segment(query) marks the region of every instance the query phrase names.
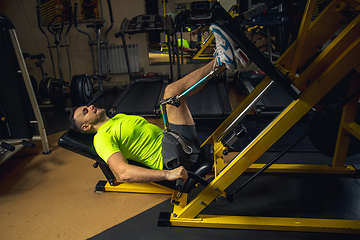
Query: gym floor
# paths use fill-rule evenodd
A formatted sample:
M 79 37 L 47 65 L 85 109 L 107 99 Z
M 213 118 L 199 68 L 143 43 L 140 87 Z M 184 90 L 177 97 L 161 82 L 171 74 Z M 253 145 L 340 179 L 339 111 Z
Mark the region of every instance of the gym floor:
M 358 239 L 359 235 L 270 231 L 183 228 L 178 227 L 170 228 L 157 227 L 158 213 L 171 211 L 170 196 L 153 194 L 111 193 L 94 193 L 96 182 L 105 179 L 101 171 L 92 167 L 93 161 L 59 147 L 57 141 L 64 131 L 68 129 L 67 119 L 69 113 L 55 114 L 50 110 L 42 111 L 51 151 L 49 155 L 43 155 L 40 142 L 35 149 L 24 149 L 0 166 L 0 216 L 2 220 L 0 227 L 0 239 L 169 239 L 341 239 Z M 213 203 L 206 210 L 206 214 L 217 214 L 232 215 L 334 218 L 360 220 L 360 178 L 345 178 L 336 176 L 262 175 L 237 195 L 235 202 L 222 204 Z M 288 160 L 324 164 L 332 160 L 315 151 L 297 151 L 286 155 Z M 115 97 L 114 93 L 109 92 L 95 104 L 108 110 Z M 215 126 L 199 121 L 198 126 L 203 136 L 209 135 Z M 235 106 L 242 98 L 230 87 L 229 92 L 230 103 Z M 359 163 L 359 154 L 349 158 L 349 163 Z M 262 160 L 269 160 L 277 152 L 267 152 Z M 242 176 L 231 187 L 246 180 L 249 176 Z M 161 126 L 161 119 L 147 119 L 150 121 Z

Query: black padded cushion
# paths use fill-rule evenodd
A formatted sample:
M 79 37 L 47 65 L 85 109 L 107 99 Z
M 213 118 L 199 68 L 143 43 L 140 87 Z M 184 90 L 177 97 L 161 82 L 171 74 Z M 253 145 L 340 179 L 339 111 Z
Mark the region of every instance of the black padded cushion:
M 63 148 L 71 151 L 94 160 L 100 163 L 107 164 L 101 157 L 97 154 L 93 144 L 93 139 L 95 135 L 96 134 L 85 134 L 77 132 L 71 129 L 67 131 L 59 138 L 58 143 L 58 145 Z M 141 167 L 148 168 L 148 167 L 142 164 L 132 160 L 128 160 L 128 164 L 135 165 Z
M 71 129 L 67 131 L 59 138 L 58 143 L 58 145 L 63 148 L 79 154 L 92 159 L 101 163 L 105 163 L 98 155 L 95 150 L 93 144 L 93 139 L 95 134 L 87 134 L 79 133 Z

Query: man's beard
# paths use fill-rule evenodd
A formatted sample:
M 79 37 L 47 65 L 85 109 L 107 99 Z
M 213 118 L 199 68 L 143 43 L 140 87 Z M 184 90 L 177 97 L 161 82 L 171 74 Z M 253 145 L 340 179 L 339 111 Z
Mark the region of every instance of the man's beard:
M 98 124 L 99 122 L 103 122 L 105 120 L 106 116 L 106 112 L 105 110 L 101 110 L 99 115 L 96 115 L 96 119 L 95 117 L 89 124 L 94 125 Z

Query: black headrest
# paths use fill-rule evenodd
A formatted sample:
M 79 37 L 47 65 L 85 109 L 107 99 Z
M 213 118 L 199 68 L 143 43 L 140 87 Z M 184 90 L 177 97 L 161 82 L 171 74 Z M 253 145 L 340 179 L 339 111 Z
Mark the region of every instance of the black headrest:
M 95 150 L 93 144 L 93 139 L 95 134 L 87 134 L 79 133 L 71 129 L 67 131 L 59 138 L 58 143 L 58 145 L 61 147 L 79 154 L 92 159 L 101 163 L 105 163 L 98 155 Z

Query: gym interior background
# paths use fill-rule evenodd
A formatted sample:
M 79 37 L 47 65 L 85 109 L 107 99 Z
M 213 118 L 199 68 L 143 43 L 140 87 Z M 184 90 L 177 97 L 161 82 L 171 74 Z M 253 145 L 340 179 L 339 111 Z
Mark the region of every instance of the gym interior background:
M 37 1 L 26 1 L 16 0 L 14 1 L 1 1 L 1 9 L 4 14 L 10 18 L 16 28 L 18 37 L 20 39 L 23 52 L 28 52 L 32 55 L 40 53 L 44 53 L 47 59 L 44 63 L 44 71 L 50 74 L 53 70 L 51 64 L 50 57 L 48 52 L 46 38 L 41 33 L 38 27 L 36 11 Z M 73 26 L 68 35 L 68 39 L 70 47 L 70 59 L 73 75 L 88 73 L 92 73 L 92 61 L 90 49 L 87 43 L 88 38 L 76 31 Z M 131 1 L 123 0 L 121 1 L 111 1 L 112 7 L 114 14 L 114 25 L 108 36 L 110 44 L 115 45 L 122 45 L 121 38 L 116 38 L 115 33 L 119 31 L 121 23 L 125 17 L 130 19 L 138 15 L 147 13 L 144 0 L 139 0 Z M 138 44 L 139 52 L 140 65 L 144 70 L 145 73 L 152 72 L 169 72 L 169 66 L 150 66 L 148 55 L 148 43 L 145 35 L 140 34 L 131 36 L 131 39 L 127 38 L 127 44 Z M 33 75 L 37 79 L 41 79 L 41 73 L 36 69 L 32 60 L 26 59 L 27 65 L 33 68 L 28 72 Z M 128 81 L 128 77 L 125 73 L 112 76 L 111 83 L 124 82 Z M 104 17 L 108 22 L 104 29 L 106 30 L 109 25 L 109 12 L 107 8 L 106 1 L 103 1 L 103 13 Z M 159 14 L 163 15 L 163 6 L 161 1 L 150 1 L 149 5 L 156 3 L 159 7 Z M 199 65 L 184 66 L 183 72 L 189 72 L 199 67 Z M 90 32 L 94 38 L 95 32 L 91 29 L 86 29 L 86 24 L 79 24 L 80 29 Z M 174 3 L 181 1 L 169 1 L 167 4 L 167 9 L 174 8 Z M 64 64 L 63 69 L 65 77 L 69 76 L 68 67 Z M 66 52 L 63 47 L 62 51 L 63 60 L 66 64 Z M 235 1 L 225 1 L 227 6 L 237 2 Z M 54 41 L 52 35 L 48 33 L 52 46 Z M 192 2 L 186 0 L 180 2 Z
M 94 185 L 104 177 L 100 170 L 92 168 L 93 161 L 61 148 L 57 144 L 58 139 L 68 127 L 68 113 L 55 113 L 50 109 L 41 109 L 51 153 L 46 155 L 42 154 L 41 144 L 37 144 L 36 149 L 24 149 L 0 165 L 0 216 L 2 220 L 0 227 L 0 239 L 7 239 L 88 239 L 207 239 L 229 238 L 253 239 L 357 239 L 355 235 L 346 234 L 341 236 L 337 234 L 269 231 L 180 228 L 160 228 L 156 226 L 159 212 L 171 211 L 170 196 L 159 194 L 113 193 L 94 194 Z M 311 212 L 320 216 L 341 217 L 360 220 L 360 183 L 358 178 L 346 178 L 340 180 L 336 177 L 326 176 L 317 177 L 309 175 L 305 181 L 300 176 L 263 176 L 245 191 L 240 199 L 245 215 L 261 215 L 263 211 L 286 216 L 290 212 Z M 53 71 L 46 39 L 39 29 L 36 14 L 37 0 L 1 0 L 0 5 L 0 12 L 7 16 L 13 23 L 23 52 L 33 55 L 42 53 L 46 56 L 43 65 L 44 71 L 50 75 Z M 159 15 L 163 14 L 163 4 L 161 0 L 111 0 L 114 25 L 108 36 L 110 45 L 122 45 L 121 38 L 116 38 L 115 33 L 119 31 L 122 20 L 154 11 L 151 6 L 157 6 Z M 93 65 L 87 37 L 77 31 L 73 26 L 68 35 L 70 50 L 71 74 L 92 74 Z M 127 44 L 138 44 L 141 71 L 146 74 L 150 72 L 169 73 L 169 64 L 150 64 L 149 53 L 155 44 L 149 44 L 147 35 L 139 34 L 127 39 Z M 108 109 L 129 80 L 129 75 L 125 74 L 111 74 L 111 82 L 104 82 L 105 87 L 117 87 L 117 91 L 109 92 L 107 96 L 98 102 L 99 106 Z M 304 159 L 318 163 L 331 163 L 331 159 L 318 152 L 314 147 L 306 143 L 297 147 L 288 157 L 292 159 Z M 200 138 L 205 139 L 223 119 L 201 119 L 197 121 Z M 30 73 L 39 82 L 42 76 L 33 59 L 25 58 Z M 167 0 L 167 12 L 176 12 L 175 6 L 188 6 L 191 0 Z M 267 124 L 268 117 L 247 119 L 248 128 L 261 128 Z M 229 89 L 229 97 L 232 108 L 244 98 L 233 89 Z M 62 48 L 64 81 L 70 81 L 65 48 Z M 181 65 L 181 73 L 185 74 L 204 65 L 196 63 Z M 226 9 L 237 3 L 237 0 L 220 0 L 221 5 Z M 107 21 L 106 30 L 109 23 L 109 12 L 103 0 L 103 16 Z M 265 158 L 272 158 L 283 146 L 275 146 Z M 95 38 L 94 31 L 86 28 L 84 23 L 79 23 L 79 28 L 90 33 Z M 359 163 L 359 153 L 349 158 L 349 163 Z M 148 118 L 151 122 L 161 125 L 161 118 Z M 231 212 L 234 207 L 219 206 L 225 212 Z M 300 125 L 295 135 L 304 130 Z M 174 66 L 174 76 L 177 76 L 177 68 Z M 49 34 L 51 45 L 54 37 Z M 248 70 L 257 69 L 253 64 Z

